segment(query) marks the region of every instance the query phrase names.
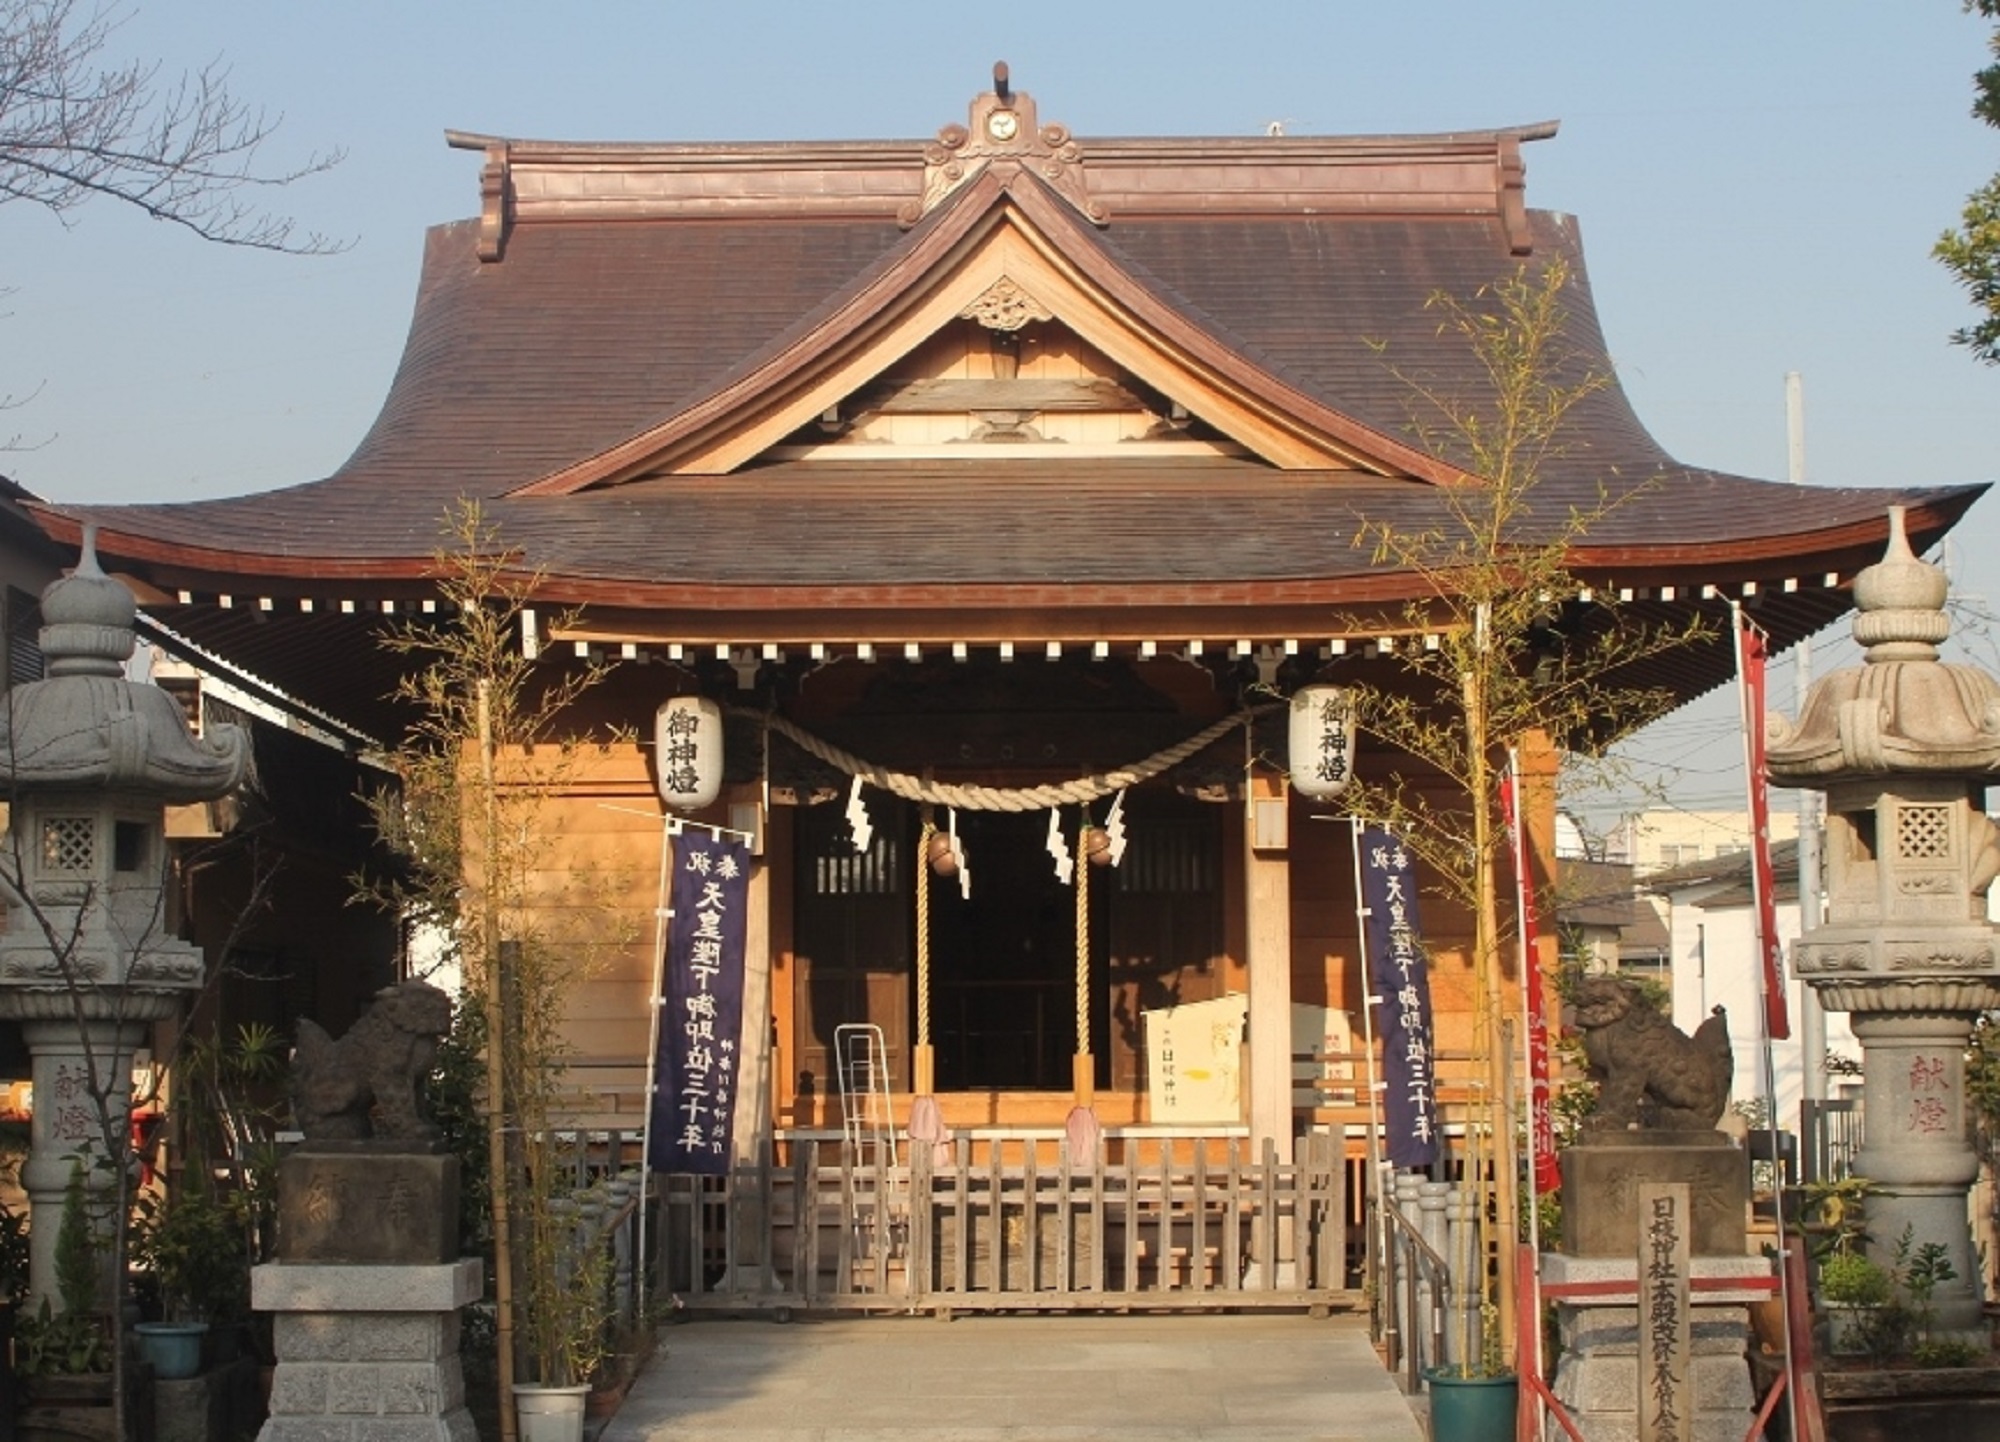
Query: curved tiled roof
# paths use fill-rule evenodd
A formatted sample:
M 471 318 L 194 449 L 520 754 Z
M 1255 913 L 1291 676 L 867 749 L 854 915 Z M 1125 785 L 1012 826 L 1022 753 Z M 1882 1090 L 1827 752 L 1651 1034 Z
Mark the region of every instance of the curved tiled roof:
M 1363 517 L 1411 533 L 1439 522 L 1446 494 L 1430 480 L 1462 474 L 1423 430 L 1422 393 L 1476 400 L 1485 379 L 1465 341 L 1442 326 L 1436 296 L 1471 301 L 1522 263 L 1567 265 L 1567 375 L 1612 374 L 1572 219 L 1493 204 L 1319 206 L 1290 200 L 1211 213 L 1186 198 L 1092 226 L 1028 167 L 980 171 L 907 229 L 879 207 L 783 210 L 770 205 L 610 216 L 555 210 L 507 229 L 502 259 L 491 259 L 492 215 L 432 229 L 407 346 L 381 414 L 350 458 L 329 478 L 252 497 L 171 505 L 82 508 L 46 522 L 58 535 L 94 518 L 104 553 L 164 587 L 270 587 L 282 595 L 349 582 L 421 581 L 453 500 L 476 498 L 526 565 L 545 571 L 550 598 L 727 610 L 758 589 L 818 607 L 865 603 L 869 588 L 1110 587 L 1172 605 L 1178 588 L 1302 584 L 1317 603 L 1399 591 L 1353 540 Z M 1039 218 L 1039 233 L 1105 296 L 1296 418 L 1375 450 L 1384 472 L 1283 470 L 1250 458 L 1035 460 L 973 445 L 963 459 L 754 463 L 725 476 L 645 475 L 644 464 L 597 465 L 720 405 L 754 410 L 763 381 L 850 339 L 1000 207 Z M 1703 564 L 1706 578 L 1790 575 L 1878 545 L 1889 503 L 1909 505 L 1919 541 L 1950 526 L 1981 489 L 1810 490 L 1682 466 L 1663 453 L 1612 379 L 1575 406 L 1561 448 L 1546 458 L 1533 505 L 1554 523 L 1608 494 L 1637 493 L 1590 528 L 1583 566 L 1609 578 Z M 1526 131 L 1438 138 L 1432 162 L 1459 178 L 1467 145 L 1517 144 Z M 1146 146 L 1117 142 L 1127 199 L 1145 198 Z M 1220 142 L 1210 163 L 1242 164 L 1268 152 Z M 1421 151 L 1424 142 L 1398 138 L 1355 151 Z M 719 147 L 732 167 L 763 151 Z
M 728 477 L 659 477 L 566 496 L 508 498 L 511 491 L 666 420 L 810 324 L 829 297 L 884 267 L 914 237 L 889 223 L 852 220 L 704 220 L 522 226 L 499 265 L 476 259 L 473 221 L 433 229 L 407 348 L 381 415 L 349 460 L 329 479 L 249 497 L 163 506 L 89 507 L 110 552 L 279 576 L 347 567 L 380 575 L 435 551 L 443 509 L 457 497 L 479 498 L 506 537 L 553 578 L 824 586 L 889 576 L 964 583 L 1050 580 L 1217 581 L 1362 575 L 1369 558 L 1350 544 L 1360 514 L 1408 528 L 1435 520 L 1438 495 L 1429 484 L 1337 472 L 1284 472 L 1253 461 L 967 462 L 799 463 L 752 467 Z M 1514 266 L 1492 218 L 1255 217 L 1113 222 L 1102 249 L 1209 334 L 1300 392 L 1380 433 L 1418 441 L 1411 382 L 1466 395 L 1476 379 L 1463 343 L 1441 334 L 1433 294 L 1471 295 Z M 1582 402 L 1563 450 L 1544 466 L 1547 503 L 1591 505 L 1601 484 L 1646 483 L 1644 494 L 1594 527 L 1589 541 L 1632 565 L 1667 562 L 1695 546 L 1803 548 L 1810 533 L 1878 520 L 1888 502 L 1962 510 L 1973 492 L 1803 489 L 1679 466 L 1651 439 L 1614 383 Z M 1579 367 L 1608 367 L 1572 222 L 1535 212 L 1536 254 L 1571 262 L 1570 343 Z M 716 545 L 715 537 L 752 535 L 764 543 Z
M 932 171 L 953 147 L 575 147 L 474 138 L 488 154 L 486 215 L 431 230 L 410 334 L 387 401 L 352 456 L 330 477 L 257 496 L 170 505 L 40 509 L 41 524 L 59 539 L 96 520 L 100 555 L 142 587 L 179 633 L 307 700 L 389 734 L 396 663 L 375 642 L 383 608 L 428 594 L 447 509 L 470 498 L 542 581 L 538 605 L 586 604 L 611 634 L 714 645 L 1186 640 L 1360 635 L 1422 589 L 1416 576 L 1385 571 L 1357 539 L 1366 521 L 1412 536 L 1442 523 L 1465 472 L 1425 436 L 1423 394 L 1477 402 L 1486 377 L 1432 302 L 1440 294 L 1470 302 L 1521 264 L 1566 264 L 1566 377 L 1613 376 L 1573 220 L 1520 205 L 1518 144 L 1546 130 L 1351 141 L 1085 143 L 1105 167 L 1108 207 L 1078 205 L 1078 174 L 999 160 L 932 194 Z M 951 458 L 754 459 L 722 474 L 661 473 L 653 458 L 747 416 L 793 414 L 824 367 L 866 345 L 999 224 L 1075 281 L 1069 304 L 1100 305 L 1161 364 L 1200 368 L 1209 392 L 1251 395 L 1281 434 L 1315 438 L 1289 457 L 1360 455 L 1372 469 L 1283 468 L 1250 455 L 1073 457 L 973 445 Z M 1658 619 L 1693 596 L 1753 597 L 1775 646 L 1811 633 L 1847 606 L 1829 582 L 1879 557 L 1889 504 L 1906 505 L 1914 544 L 1934 543 L 1985 488 L 1809 489 L 1679 465 L 1648 434 L 1613 379 L 1579 402 L 1530 499 L 1548 525 L 1626 497 L 1589 527 L 1574 566 L 1590 584 L 1626 588 Z M 1635 679 L 1690 697 L 1730 673 L 1727 644 L 1696 645 Z M 543 168 L 506 204 L 506 165 Z

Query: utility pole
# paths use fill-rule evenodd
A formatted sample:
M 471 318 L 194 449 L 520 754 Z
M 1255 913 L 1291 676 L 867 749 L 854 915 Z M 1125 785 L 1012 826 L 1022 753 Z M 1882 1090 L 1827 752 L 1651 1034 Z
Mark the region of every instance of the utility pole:
M 1816 929 L 1822 921 L 1821 863 L 1824 792 L 1803 786 L 1795 792 L 1798 815 L 1798 893 L 1802 933 Z M 1802 1095 L 1809 1101 L 1825 1100 L 1827 1093 L 1825 1012 L 1816 988 L 1806 986 L 1801 1002 L 1800 1042 L 1802 1058 Z M 1806 483 L 1806 468 L 1802 377 L 1797 371 L 1786 374 L 1786 395 L 1789 478 L 1795 485 Z M 1798 644 L 1795 667 L 1795 713 L 1803 709 L 1811 684 L 1811 636 Z M 1785 1119 L 1773 1118 L 1772 1125 L 1783 1128 Z

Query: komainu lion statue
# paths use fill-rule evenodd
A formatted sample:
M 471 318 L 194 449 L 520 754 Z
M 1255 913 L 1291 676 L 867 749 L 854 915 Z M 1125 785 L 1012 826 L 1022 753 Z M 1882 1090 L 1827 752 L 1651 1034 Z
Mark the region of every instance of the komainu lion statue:
M 292 1068 L 292 1100 L 296 1121 L 306 1141 L 374 1139 L 429 1142 L 440 1132 L 424 1115 L 418 1097 L 432 1066 L 440 1039 L 451 1030 L 451 1002 L 446 993 L 422 981 L 406 981 L 380 990 L 368 1009 L 338 1041 L 309 1019 L 300 1018 Z
M 1734 1064 L 1724 1008 L 1717 1006 L 1690 1038 L 1657 1010 L 1636 986 L 1615 977 L 1594 976 L 1583 979 L 1563 1009 L 1565 1024 L 1581 1034 L 1591 1077 L 1601 1084 L 1597 1106 L 1584 1125 L 1593 1130 L 1639 1129 L 1712 1130 L 1724 1111 L 1730 1091 Z

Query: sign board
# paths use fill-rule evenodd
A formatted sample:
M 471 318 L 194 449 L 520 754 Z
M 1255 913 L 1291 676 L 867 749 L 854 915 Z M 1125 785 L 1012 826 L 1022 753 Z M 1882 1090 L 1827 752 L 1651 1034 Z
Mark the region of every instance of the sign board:
M 1686 1183 L 1643 1183 L 1639 1186 L 1638 1263 L 1638 1442 L 1692 1442 L 1693 1405 L 1690 1294 L 1691 1193 Z
M 1151 1121 L 1156 1124 L 1237 1123 L 1242 1119 L 1241 1086 L 1241 1055 L 1249 998 L 1239 994 L 1211 1000 L 1143 1011 Z
M 1318 1005 L 1294 1002 L 1291 1007 L 1291 1048 L 1294 1059 L 1294 1108 L 1352 1105 L 1361 1099 L 1355 1087 L 1355 1067 L 1352 1061 L 1316 1061 L 1302 1058 L 1353 1053 L 1351 1021 L 1347 1012 Z

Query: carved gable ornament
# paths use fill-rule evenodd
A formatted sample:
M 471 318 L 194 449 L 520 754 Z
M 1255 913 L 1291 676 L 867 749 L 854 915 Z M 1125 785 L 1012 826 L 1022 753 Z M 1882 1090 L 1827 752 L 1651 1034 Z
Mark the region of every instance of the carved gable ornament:
M 1030 294 L 1010 277 L 1003 275 L 971 304 L 959 312 L 960 318 L 973 321 L 989 331 L 1007 333 L 1018 331 L 1030 323 L 1052 321 L 1055 317 L 1053 311 Z
M 968 125 L 947 124 L 924 150 L 925 170 L 922 197 L 903 206 L 898 218 L 905 227 L 912 226 L 972 178 L 991 166 L 1030 170 L 1094 224 L 1106 225 L 1109 213 L 1088 194 L 1081 150 L 1065 125 L 1040 126 L 1033 97 L 1011 89 L 1004 61 L 994 67 L 994 88 L 971 101 Z

